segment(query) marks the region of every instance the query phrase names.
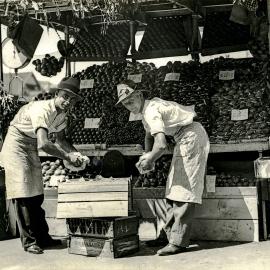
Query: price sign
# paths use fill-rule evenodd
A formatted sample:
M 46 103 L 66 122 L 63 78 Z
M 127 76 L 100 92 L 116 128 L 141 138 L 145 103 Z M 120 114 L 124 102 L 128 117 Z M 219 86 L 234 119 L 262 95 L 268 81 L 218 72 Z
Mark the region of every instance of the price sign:
M 91 80 L 81 80 L 80 83 L 80 89 L 84 89 L 93 88 L 94 86 L 94 79 L 89 79 Z
M 206 188 L 207 192 L 215 192 L 216 180 L 216 175 L 206 175 Z
M 235 70 L 227 70 L 225 71 L 219 71 L 219 80 L 226 80 L 224 81 L 229 80 L 233 80 L 235 75 Z
M 85 118 L 85 122 L 84 127 L 85 129 L 98 128 L 99 128 L 100 122 L 100 118 Z
M 180 73 L 167 73 L 165 77 L 164 81 L 179 81 L 180 77 Z
M 238 110 L 233 109 L 231 112 L 231 120 L 236 121 L 243 120 L 247 120 L 248 118 L 248 109 Z
M 129 121 L 141 121 L 142 119 L 142 114 L 141 113 L 137 114 L 135 114 L 131 112 L 129 117 Z
M 136 83 L 140 83 L 142 80 L 142 74 L 135 74 L 131 75 L 132 74 L 128 75 L 128 79 L 134 81 Z

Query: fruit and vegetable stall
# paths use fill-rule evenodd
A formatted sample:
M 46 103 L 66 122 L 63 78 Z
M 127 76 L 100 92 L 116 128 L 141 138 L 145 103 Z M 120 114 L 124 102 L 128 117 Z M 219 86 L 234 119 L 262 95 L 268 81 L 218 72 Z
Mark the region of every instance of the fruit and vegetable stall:
M 82 154 L 89 156 L 90 161 L 84 170 L 76 172 L 67 169 L 60 160 L 41 152 L 42 172 L 46 198 L 44 204 L 51 233 L 57 235 L 66 235 L 71 232 L 67 230 L 65 219 L 57 219 L 57 186 L 77 182 L 79 186 L 84 186 L 83 182 L 103 181 L 101 176 L 109 177 L 105 167 L 110 163 L 110 172 L 112 177 L 130 177 L 131 192 L 128 199 L 140 222 L 138 233 L 141 239 L 157 238 L 165 220 L 165 187 L 173 150 L 167 150 L 166 154 L 156 162 L 154 171 L 141 176 L 134 166 L 143 151 L 144 131 L 142 123 L 122 107 L 115 107 L 117 96 L 116 85 L 125 79 L 132 79 L 139 89 L 144 89 L 147 100 L 156 97 L 178 102 L 184 105 L 193 105 L 197 113 L 196 120 L 202 123 L 209 135 L 211 146 L 206 178 L 203 205 L 196 208 L 196 218 L 191 238 L 201 240 L 256 241 L 266 239 L 269 232 L 267 211 L 268 199 L 268 180 L 255 177 L 253 161 L 269 150 L 270 119 L 269 84 L 270 67 L 268 62 L 269 52 L 267 12 L 261 1 L 216 1 L 212 0 L 190 1 L 139 1 L 116 7 L 120 13 L 105 15 L 106 3 L 103 10 L 92 10 L 91 1 L 75 1 L 70 5 L 65 1 L 56 7 L 44 1 L 42 9 L 29 9 L 29 14 L 44 13 L 46 9 L 52 16 L 43 16 L 59 30 L 65 29 L 66 41 L 61 43 L 62 57 L 58 59 L 48 54 L 44 58 L 35 60 L 31 63 L 36 71 L 47 77 L 55 76 L 66 65 L 66 75 L 81 79 L 80 94 L 84 99 L 68 113 L 67 137 Z M 4 139 L 8 124 L 20 106 L 20 102 L 2 91 L 0 95 L 0 111 L 4 117 L 0 119 L 2 135 Z M 239 51 L 249 50 L 253 57 L 237 59 L 219 57 L 206 61 L 202 61 L 206 56 Z M 150 63 L 149 59 L 192 55 L 189 62 L 173 61 L 164 62 L 161 66 Z M 97 61 L 84 69 L 71 71 L 71 63 Z M 236 5 L 248 10 L 250 15 L 243 19 L 234 9 Z M 136 50 L 135 33 L 144 30 L 142 41 Z M 45 93 L 37 96 L 35 100 L 50 99 L 53 94 Z M 255 7 L 245 5 L 252 2 L 256 2 L 256 16 L 252 16 Z M 14 12 L 11 6 L 4 9 L 7 14 Z M 121 152 L 115 157 L 106 155 L 116 151 Z M 173 139 L 168 136 L 168 141 L 173 148 Z M 68 42 L 70 35 L 74 38 L 73 43 Z M 13 219 L 11 229 L 16 230 Z M 98 64 L 99 60 L 107 63 Z M 102 22 L 106 17 L 106 23 Z

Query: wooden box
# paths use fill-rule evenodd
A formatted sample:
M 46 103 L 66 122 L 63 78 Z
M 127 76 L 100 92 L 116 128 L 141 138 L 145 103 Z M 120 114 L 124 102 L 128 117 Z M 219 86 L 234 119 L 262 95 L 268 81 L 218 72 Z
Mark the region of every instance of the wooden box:
M 83 255 L 92 257 L 96 257 L 101 256 L 99 257 L 116 258 L 121 257 L 137 252 L 139 249 L 139 238 L 137 234 L 132 236 L 125 237 L 118 239 L 114 239 L 96 238 L 80 236 L 71 236 L 68 241 L 68 253 Z
M 82 181 L 74 181 L 67 183 L 60 183 L 58 190 L 58 195 L 57 218 L 80 218 L 87 217 L 85 218 L 100 217 L 121 217 L 128 216 L 129 204 L 129 194 L 130 178 L 103 178 L 98 180 Z
M 196 205 L 194 222 L 192 226 L 191 239 L 196 240 L 240 241 L 250 241 L 259 242 L 259 230 L 258 193 L 256 187 L 216 187 L 215 192 L 204 194 L 202 205 Z M 165 188 L 146 189 L 140 188 L 136 188 L 133 192 L 135 202 L 134 207 L 142 222 L 140 223 L 139 232 L 140 239 L 152 239 L 158 237 L 159 233 L 166 221 L 166 200 L 160 198 L 164 198 Z
M 73 235 L 86 236 L 90 237 L 105 238 L 119 238 L 138 234 L 139 221 L 136 216 L 129 216 L 131 217 L 115 218 L 75 218 L 67 219 L 67 228 L 68 234 Z

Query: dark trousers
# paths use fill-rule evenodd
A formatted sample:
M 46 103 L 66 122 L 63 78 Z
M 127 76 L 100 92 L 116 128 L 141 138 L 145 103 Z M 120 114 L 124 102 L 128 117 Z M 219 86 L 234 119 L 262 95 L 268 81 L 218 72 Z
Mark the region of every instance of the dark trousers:
M 45 219 L 45 212 L 41 206 L 44 200 L 44 194 L 38 196 L 23 198 L 18 198 L 12 199 L 12 203 L 13 203 L 18 226 L 21 240 L 23 248 L 26 248 L 34 244 L 41 245 L 50 239 L 48 225 Z
M 168 240 L 170 244 L 175 244 L 173 245 L 184 247 L 188 247 L 189 245 L 191 229 L 193 219 L 195 210 L 195 203 L 189 203 L 174 201 L 166 199 L 166 207 L 167 211 L 166 216 L 166 223 L 163 228 L 167 235 Z

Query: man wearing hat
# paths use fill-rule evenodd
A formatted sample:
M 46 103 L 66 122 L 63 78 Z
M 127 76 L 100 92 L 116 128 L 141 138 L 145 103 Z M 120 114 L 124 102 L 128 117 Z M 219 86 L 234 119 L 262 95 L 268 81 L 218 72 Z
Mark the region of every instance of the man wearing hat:
M 117 86 L 118 100 L 117 104 L 122 103 L 122 105 L 134 114 L 141 114 L 144 127 L 146 132 L 145 139 L 145 153 L 140 158 L 138 163 L 136 164 L 140 171 L 146 171 L 153 170 L 155 161 L 163 155 L 167 147 L 166 136 L 164 135 L 173 136 L 176 143 L 174 149 L 171 165 L 166 185 L 166 217 L 164 231 L 168 239 L 164 240 L 162 238 L 146 243 L 150 246 L 168 244 L 157 252 L 159 256 L 163 256 L 170 255 L 185 251 L 189 244 L 191 227 L 194 216 L 195 204 L 202 204 L 202 197 L 206 164 L 209 151 L 209 140 L 206 132 L 200 123 L 192 121 L 196 114 L 192 106 L 184 106 L 172 101 L 168 101 L 158 98 L 154 98 L 146 101 L 141 91 L 137 89 L 136 85 L 133 81 L 127 80 Z
M 43 254 L 43 248 L 54 245 L 61 244 L 61 241 L 52 239 L 50 235 L 47 223 L 45 219 L 45 213 L 41 206 L 44 199 L 44 195 L 41 164 L 38 154 L 38 150 L 42 150 L 53 156 L 66 160 L 75 166 L 80 166 L 82 162 L 80 157 L 73 153 L 78 151 L 65 140 L 64 130 L 66 126 L 66 113 L 77 101 L 81 99 L 79 95 L 79 81 L 71 77 L 66 77 L 58 85 L 57 93 L 53 99 L 41 101 L 33 101 L 23 106 L 19 111 L 11 122 L 3 146 L 1 153 L 5 170 L 6 188 L 7 199 L 11 199 L 14 207 L 22 245 L 25 251 L 36 254 Z M 48 136 L 51 132 L 56 134 L 56 144 L 49 141 Z

